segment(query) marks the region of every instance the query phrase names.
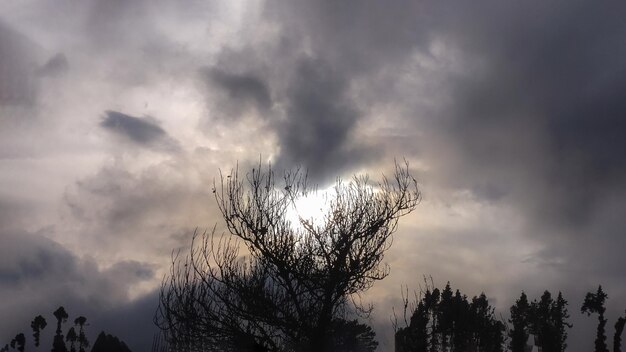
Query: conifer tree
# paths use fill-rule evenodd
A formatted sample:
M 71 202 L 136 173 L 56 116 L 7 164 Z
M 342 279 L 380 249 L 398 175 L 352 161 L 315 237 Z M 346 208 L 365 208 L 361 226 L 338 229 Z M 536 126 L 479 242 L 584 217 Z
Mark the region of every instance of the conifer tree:
M 509 332 L 510 342 L 509 346 L 512 352 L 524 352 L 527 343 L 528 335 L 528 328 L 530 310 L 530 306 L 526 295 L 523 291 L 520 297 L 510 309 L 511 317 L 509 321 L 514 326 Z
M 461 294 L 458 289 L 453 297 L 451 289 L 448 284 L 442 293 L 436 288 L 431 291 L 427 289 L 423 296 L 417 303 L 410 320 L 410 324 L 406 327 L 398 330 L 396 334 L 396 352 L 466 351 L 471 350 L 479 352 L 496 352 L 503 351 L 504 345 L 504 323 L 494 318 L 494 308 L 490 306 L 484 293 L 476 297 L 469 303 L 466 296 Z
M 84 327 L 87 319 L 83 316 L 80 316 L 74 320 L 75 325 L 78 325 L 79 327 L 78 341 L 79 345 L 79 352 L 85 352 L 85 348 L 89 347 L 89 342 L 84 331 Z
M 55 336 L 54 336 L 52 352 L 67 352 L 67 348 L 65 344 L 64 338 L 62 334 L 62 324 L 67 320 L 68 316 L 63 306 L 61 306 L 53 313 L 57 320 L 57 327 Z
M 452 333 L 454 325 L 453 315 L 453 292 L 448 281 L 444 289 L 441 293 L 441 299 L 439 304 L 439 308 L 437 316 L 438 324 L 439 322 L 440 340 L 441 346 L 443 351 L 447 351 L 451 343 Z
M 25 335 L 22 333 L 18 333 L 15 337 L 11 342 L 10 344 L 12 348 L 16 349 L 20 352 L 24 352 L 25 346 Z
M 597 334 L 595 342 L 595 352 L 609 352 L 606 343 L 605 326 L 607 322 L 607 318 L 604 318 L 605 308 L 604 306 L 607 295 L 603 291 L 601 286 L 599 286 L 596 294 L 589 292 L 586 296 L 583 304 L 581 308 L 581 313 L 585 313 L 589 316 L 593 313 L 598 313 L 598 319 L 599 321 L 597 329 Z
M 40 336 L 41 330 L 43 330 L 47 325 L 45 318 L 40 315 L 37 315 L 31 323 L 31 327 L 33 331 L 33 333 L 34 343 L 35 347 L 39 347 L 40 343 Z
M 555 352 L 555 332 L 551 313 L 554 302 L 550 292 L 545 290 L 539 301 L 535 300 L 531 303 L 531 332 L 536 335 L 537 341 L 539 346 L 542 347 L 542 351 L 549 352 Z
M 616 352 L 621 352 L 621 336 L 623 332 L 626 322 L 626 316 L 624 317 L 619 317 L 615 325 L 615 332 L 613 342 L 613 351 Z
M 564 352 L 567 346 L 566 340 L 568 335 L 566 329 L 567 328 L 571 328 L 573 325 L 567 322 L 569 315 L 567 309 L 568 302 L 564 299 L 561 292 L 559 292 L 557 299 L 554 303 L 551 312 L 552 321 L 554 325 L 554 332 L 556 335 L 554 339 L 554 348 L 555 352 Z
M 77 339 L 77 335 L 75 331 L 74 327 L 71 327 L 68 332 L 66 336 L 66 341 L 70 342 L 70 352 L 76 352 L 75 344 L 76 344 Z

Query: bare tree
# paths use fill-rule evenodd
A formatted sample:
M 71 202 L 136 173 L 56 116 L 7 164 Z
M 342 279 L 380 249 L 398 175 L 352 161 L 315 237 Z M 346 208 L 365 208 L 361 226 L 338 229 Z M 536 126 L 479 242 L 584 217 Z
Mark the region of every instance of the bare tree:
M 341 351 L 336 341 L 345 341 L 339 335 L 363 329 L 345 329 L 348 312 L 368 314 L 372 308 L 361 303 L 360 294 L 388 275 L 389 269 L 382 261 L 400 217 L 413 211 L 421 199 L 417 185 L 406 164 L 396 166 L 393 178 L 372 184 L 366 176 L 355 176 L 349 183 L 338 179 L 326 204 L 326 212 L 318 221 L 302 216 L 293 224 L 289 215 L 297 199 L 316 191 L 307 184 L 306 174 L 298 170 L 286 172 L 279 181 L 271 169 L 256 168 L 244 176 L 236 169 L 213 185 L 213 193 L 229 234 L 216 235 L 216 231 L 195 235 L 189 256 L 173 255 L 171 274 L 163 282 L 155 322 L 163 331 L 170 348 L 175 350 L 324 351 Z M 372 346 L 373 334 L 361 334 L 362 346 Z

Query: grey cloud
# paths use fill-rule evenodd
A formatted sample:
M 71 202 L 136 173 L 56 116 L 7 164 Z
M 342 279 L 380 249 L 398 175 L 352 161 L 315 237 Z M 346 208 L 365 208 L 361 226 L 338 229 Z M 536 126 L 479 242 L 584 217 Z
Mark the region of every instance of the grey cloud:
M 14 30 L 0 20 L 0 56 L 0 106 L 7 105 L 29 106 L 35 103 L 37 86 L 35 79 L 35 69 L 37 65 L 37 57 L 40 50 L 39 46 L 23 35 Z
M 66 56 L 62 53 L 58 53 L 52 57 L 42 66 L 36 72 L 41 76 L 51 76 L 58 75 L 64 72 L 68 69 L 69 65 Z
M 161 127 L 150 121 L 118 112 L 114 111 L 106 111 L 106 116 L 100 124 L 103 127 L 128 137 L 135 142 L 139 144 L 148 144 L 165 136 L 165 132 Z
M 60 305 L 64 305 L 72 315 L 78 313 L 90 317 L 104 308 L 110 308 L 128 304 L 128 290 L 134 284 L 155 277 L 150 264 L 135 262 L 119 262 L 109 269 L 101 270 L 90 258 L 79 258 L 60 244 L 45 237 L 43 233 L 31 233 L 23 231 L 12 230 L 0 232 L 0 295 L 11 298 L 12 305 L 4 305 L 0 307 L 0 315 L 11 318 L 0 321 L 1 341 L 8 341 L 15 332 L 25 330 L 34 315 L 50 312 Z
M 2 253 L 0 264 L 0 280 L 3 290 L 10 290 L 20 287 L 30 290 L 38 286 L 46 286 L 51 290 L 65 287 L 75 289 L 86 297 L 91 296 L 103 303 L 119 300 L 123 301 L 126 297 L 129 286 L 135 283 L 152 278 L 155 274 L 148 264 L 134 261 L 119 262 L 107 270 L 99 270 L 94 262 L 88 259 L 80 259 L 60 244 L 39 233 L 30 233 L 22 231 L 12 230 L 3 232 L 1 237 Z M 36 290 L 31 293 L 36 295 Z
M 427 4 L 406 0 L 394 0 L 382 2 L 371 0 L 364 1 L 354 0 L 338 2 L 324 0 L 320 1 L 277 1 L 271 0 L 267 2 L 265 10 L 268 17 L 276 20 L 283 26 L 284 35 L 295 40 L 306 41 L 314 55 L 332 63 L 342 74 L 357 75 L 379 70 L 388 65 L 393 65 L 404 59 L 416 45 L 427 42 L 428 36 L 427 25 L 433 21 Z
M 454 103 L 444 113 L 452 117 L 451 122 L 442 126 L 443 132 L 450 135 L 450 142 L 455 143 L 467 161 L 460 166 L 475 173 L 479 180 L 486 175 L 495 181 L 500 190 L 510 189 L 514 197 L 527 192 L 535 196 L 526 198 L 529 214 L 543 222 L 558 222 L 572 232 L 589 220 L 593 209 L 611 192 L 622 190 L 626 187 L 626 160 L 622 150 L 626 150 L 626 127 L 622 117 L 626 112 L 626 105 L 618 93 L 626 88 L 626 77 L 623 73 L 626 50 L 619 39 L 626 34 L 626 29 L 619 25 L 625 10 L 622 6 L 594 6 L 582 4 L 567 6 L 535 6 L 508 8 L 497 6 L 489 11 L 470 10 L 467 17 L 460 20 L 458 31 L 450 34 L 464 49 L 467 56 L 478 56 L 486 62 L 484 72 L 455 80 L 451 88 Z M 510 187 L 510 181 L 495 174 L 507 169 L 526 176 L 520 190 Z M 500 21 L 482 19 L 494 16 L 503 19 L 511 19 L 506 26 Z
M 125 137 L 137 144 L 144 146 L 162 148 L 172 150 L 178 149 L 178 143 L 169 136 L 153 119 L 147 118 L 139 118 L 115 111 L 106 111 L 105 116 L 100 125 L 104 128 L 117 134 Z
M 155 260 L 161 260 L 167 257 L 172 249 L 187 245 L 194 228 L 200 226 L 208 226 L 218 219 L 209 217 L 216 212 L 209 191 L 210 180 L 196 183 L 188 180 L 201 177 L 184 159 L 155 164 L 131 173 L 127 164 L 119 163 L 103 166 L 96 174 L 81 179 L 67 189 L 64 199 L 70 228 L 84 239 L 83 248 L 92 248 L 102 252 L 115 251 L 119 253 L 118 247 L 132 258 L 136 257 L 134 248 L 142 248 L 141 254 L 156 253 L 163 256 Z M 152 239 L 146 243 L 146 236 Z
M 350 99 L 347 90 L 347 82 L 340 72 L 336 72 L 323 61 L 304 57 L 299 63 L 294 74 L 287 97 L 287 119 L 278 123 L 277 128 L 280 144 L 280 152 L 277 162 L 279 166 L 291 167 L 295 165 L 302 165 L 308 168 L 310 175 L 317 179 L 334 175 L 360 162 L 365 155 L 364 150 L 359 150 L 351 141 L 351 134 L 360 116 L 360 111 Z
M 230 73 L 218 68 L 207 70 L 206 74 L 211 82 L 226 92 L 230 100 L 237 104 L 253 104 L 261 110 L 268 110 L 271 106 L 272 102 L 269 88 L 263 80 L 253 74 L 246 74 Z

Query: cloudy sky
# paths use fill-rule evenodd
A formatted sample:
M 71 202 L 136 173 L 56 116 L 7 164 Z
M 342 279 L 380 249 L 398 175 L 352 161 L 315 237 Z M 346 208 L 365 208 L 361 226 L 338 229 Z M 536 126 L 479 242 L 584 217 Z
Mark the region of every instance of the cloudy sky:
M 574 325 L 568 341 L 573 352 L 592 349 L 596 322 L 578 313 L 585 293 L 602 284 L 608 294 L 610 337 L 615 319 L 626 307 L 626 23 L 626 3 L 569 1 L 479 1 L 467 2 L 396 0 L 297 1 L 125 0 L 0 0 L 0 336 L 2 346 L 19 331 L 28 330 L 31 318 L 64 305 L 72 317 L 83 314 L 91 321 L 91 333 L 104 329 L 128 342 L 133 351 L 148 351 L 154 331 L 151 322 L 156 305 L 155 290 L 168 267 L 171 250 L 187 246 L 194 228 L 210 228 L 220 220 L 209 189 L 219 171 L 269 160 L 277 169 L 304 166 L 321 188 L 338 176 L 367 172 L 375 179 L 392 167 L 394 158 L 407 158 L 424 194 L 417 211 L 403 219 L 386 258 L 392 274 L 367 293 L 376 308 L 370 323 L 376 327 L 382 350 L 392 350 L 391 308 L 400 306 L 400 285 L 418 290 L 423 275 L 431 275 L 441 287 L 446 281 L 470 296 L 484 291 L 503 317 L 523 289 L 534 299 L 546 289 L 566 295 Z

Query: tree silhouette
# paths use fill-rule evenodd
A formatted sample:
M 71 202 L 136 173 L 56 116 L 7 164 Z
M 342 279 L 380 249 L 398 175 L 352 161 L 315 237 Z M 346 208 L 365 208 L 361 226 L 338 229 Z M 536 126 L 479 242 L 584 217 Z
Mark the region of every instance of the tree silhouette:
M 170 275 L 163 283 L 155 322 L 164 331 L 169 344 L 176 347 L 222 350 L 232 349 L 236 341 L 251 340 L 250 349 L 273 351 L 335 351 L 333 331 L 335 321 L 344 319 L 350 311 L 367 314 L 372 309 L 359 303 L 358 295 L 389 274 L 389 268 L 381 264 L 385 252 L 391 244 L 390 237 L 396 229 L 400 217 L 414 210 L 420 198 L 416 183 L 406 167 L 397 166 L 393 179 L 371 184 L 367 177 L 354 177 L 351 182 L 337 181 L 324 217 L 318 221 L 298 216 L 297 224 L 292 224 L 289 213 L 298 198 L 312 193 L 305 176 L 300 170 L 286 172 L 281 183 L 277 182 L 271 167 L 262 171 L 261 167 L 242 177 L 236 169 L 214 186 L 215 197 L 230 236 L 215 236 L 215 231 L 195 236 L 190 254 L 185 259 L 174 256 Z M 248 252 L 244 259 L 239 254 L 241 246 Z
M 587 293 L 583 304 L 581 308 L 581 313 L 585 313 L 589 316 L 593 313 L 598 313 L 598 317 L 599 321 L 595 343 L 595 352 L 609 352 L 606 343 L 605 326 L 607 321 L 604 317 L 605 308 L 604 306 L 607 295 L 602 291 L 602 287 L 600 286 L 595 294 L 591 292 Z
M 473 297 L 471 302 L 457 290 L 454 296 L 451 295 L 452 291 L 448 284 L 440 295 L 438 289 L 426 289 L 411 316 L 409 325 L 396 331 L 395 346 L 397 352 L 464 351 L 496 352 L 504 350 L 504 336 L 505 324 L 495 318 L 494 308 L 490 306 L 485 294 Z M 408 305 L 405 298 L 405 310 Z
M 613 351 L 616 352 L 621 352 L 621 336 L 623 332 L 626 322 L 626 316 L 624 317 L 619 317 L 615 325 L 615 332 L 613 342 Z
M 68 332 L 66 336 L 66 341 L 70 342 L 70 352 L 76 352 L 75 344 L 76 344 L 77 339 L 77 335 L 75 331 L 74 327 L 71 327 Z
M 87 319 L 83 316 L 80 316 L 74 320 L 74 324 L 79 326 L 78 342 L 79 344 L 79 352 L 85 352 L 85 348 L 89 347 L 89 342 L 84 331 L 84 327 Z
M 554 302 L 550 292 L 546 290 L 542 295 L 539 301 L 535 300 L 531 303 L 530 331 L 536 336 L 538 346 L 542 346 L 542 351 L 551 352 L 556 352 L 555 342 L 556 338 L 555 325 L 552 320 L 552 310 L 555 303 Z
M 528 337 L 529 325 L 530 306 L 526 295 L 523 291 L 520 297 L 510 309 L 511 317 L 509 321 L 514 327 L 509 331 L 510 343 L 510 348 L 512 352 L 525 352 Z
M 454 328 L 454 321 L 453 312 L 454 310 L 453 293 L 448 281 L 444 289 L 441 293 L 441 299 L 439 303 L 439 308 L 437 312 L 437 319 L 439 326 L 439 330 L 441 334 L 440 342 L 442 347 L 442 350 L 447 351 L 452 339 Z
M 41 330 L 43 330 L 47 325 L 47 323 L 44 317 L 40 315 L 37 315 L 31 323 L 31 329 L 32 327 L 33 333 L 34 343 L 35 347 L 39 347 L 40 343 L 40 336 Z
M 22 333 L 18 333 L 12 341 L 10 342 L 11 348 L 17 349 L 20 352 L 24 352 L 25 346 L 25 335 Z
M 556 336 L 553 340 L 554 342 L 554 352 L 564 352 L 567 346 L 566 340 L 568 335 L 566 328 L 571 328 L 573 325 L 566 321 L 569 317 L 567 307 L 568 303 L 563 297 L 561 292 L 559 292 L 556 302 L 553 305 L 551 309 L 551 321 L 553 322 L 554 326 L 553 330 Z
M 62 334 L 62 330 L 61 326 L 67 319 L 69 317 L 65 310 L 63 306 L 61 306 L 53 313 L 57 320 L 57 327 L 55 336 L 54 336 L 52 352 L 67 352 L 67 348 Z
M 376 350 L 378 343 L 375 339 L 375 333 L 369 325 L 359 323 L 357 320 L 352 320 L 334 319 L 331 325 L 330 334 L 331 344 L 335 351 L 350 352 L 372 352 Z
M 9 350 L 9 345 L 7 344 L 2 348 L 1 347 L 0 352 L 8 352 Z
M 105 333 L 103 330 L 98 336 L 92 348 L 91 352 L 131 352 L 125 343 L 121 341 L 116 337 Z

